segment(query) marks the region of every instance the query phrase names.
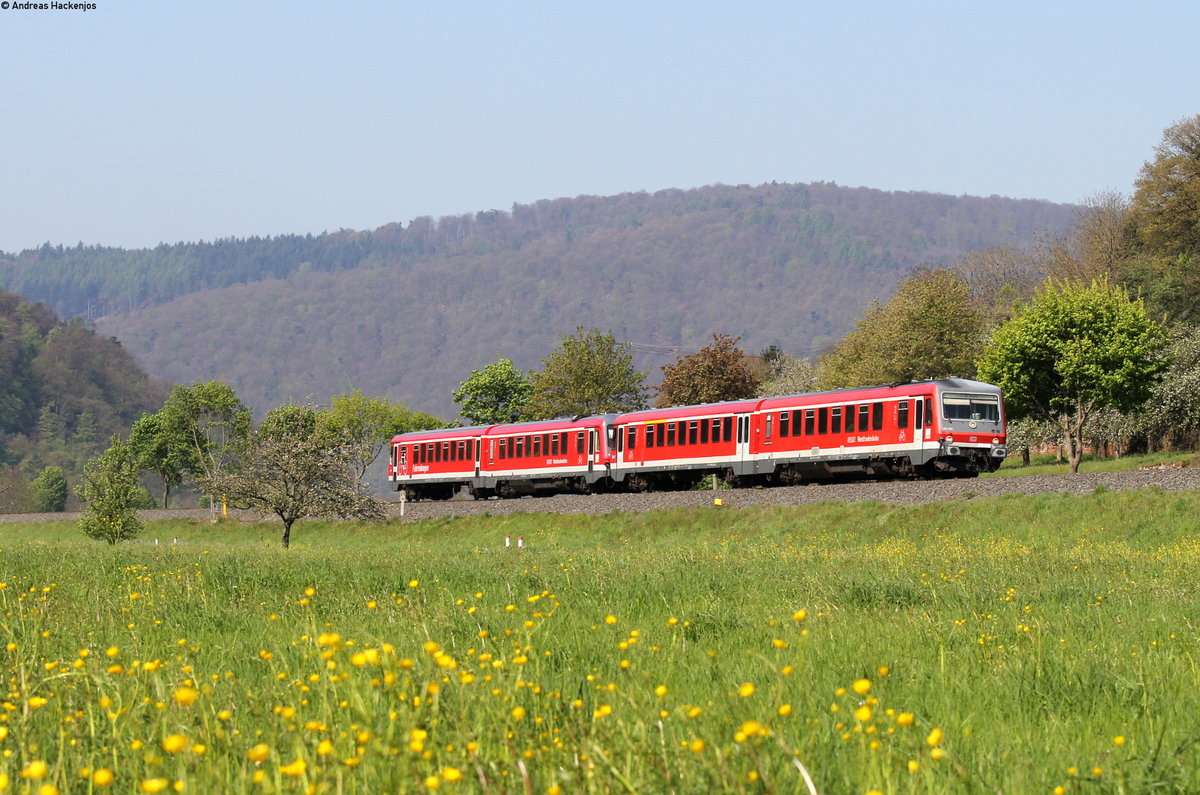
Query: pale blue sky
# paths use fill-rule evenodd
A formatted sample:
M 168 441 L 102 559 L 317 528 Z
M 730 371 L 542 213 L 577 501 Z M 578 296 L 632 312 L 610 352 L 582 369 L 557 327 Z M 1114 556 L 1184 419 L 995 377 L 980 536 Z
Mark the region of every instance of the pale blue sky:
M 834 181 L 841 185 L 1075 202 L 1106 188 L 1126 192 L 1167 125 L 1200 112 L 1200 3 L 1190 2 L 755 2 L 380 2 L 98 0 L 88 12 L 0 10 L 0 248 L 11 253 L 46 242 L 149 246 L 162 242 L 376 227 L 389 222 L 509 207 L 543 198 L 738 183 Z

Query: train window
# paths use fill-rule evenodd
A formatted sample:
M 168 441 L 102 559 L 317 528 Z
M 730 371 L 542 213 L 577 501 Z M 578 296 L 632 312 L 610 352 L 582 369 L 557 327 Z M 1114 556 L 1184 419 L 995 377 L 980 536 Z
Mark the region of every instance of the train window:
M 850 433 L 854 432 L 854 423 L 856 411 L 855 406 L 846 406 L 844 415 L 845 419 L 845 425 L 844 429 L 846 433 Z
M 942 398 L 943 416 L 950 420 L 969 420 L 998 422 L 1000 418 L 998 395 L 992 394 L 945 393 Z
M 772 415 L 769 411 L 765 417 L 765 439 L 772 439 Z
M 545 456 L 549 456 L 551 447 L 551 434 L 543 434 L 542 441 L 542 454 Z
M 882 430 L 883 426 L 883 405 L 880 401 L 871 405 L 872 423 L 872 430 Z
M 733 440 L 733 420 L 732 416 L 723 418 L 722 423 L 723 423 L 722 436 L 723 440 L 727 442 Z
M 441 460 L 446 461 L 451 461 L 451 442 L 443 442 L 441 446 Z
M 784 412 L 779 413 L 779 434 L 781 438 L 786 437 L 790 435 L 790 412 Z
M 828 407 L 821 407 L 818 411 L 818 434 L 826 434 L 828 431 Z
M 646 425 L 646 444 L 647 448 L 652 448 L 657 446 L 656 429 L 662 426 L 651 424 Z
M 568 454 L 568 434 L 565 432 L 560 432 L 559 437 L 560 442 L 559 443 L 560 454 L 564 456 Z
M 672 422 L 667 424 L 667 432 L 666 441 L 668 447 L 675 446 L 676 442 L 676 423 Z
M 690 421 L 688 424 L 688 444 L 693 445 L 697 443 L 698 439 L 698 421 Z
M 841 433 L 842 407 L 833 407 L 831 410 L 831 433 L 839 434 Z
M 626 449 L 631 451 L 636 448 L 637 432 L 637 426 L 629 426 L 627 432 Z
M 543 435 L 534 435 L 532 438 L 532 450 L 531 455 L 534 457 L 541 457 L 543 453 Z
M 797 409 L 791 412 L 791 434 L 794 436 L 801 436 L 803 428 L 802 424 L 803 414 L 802 410 Z
M 816 413 L 814 409 L 807 409 L 805 412 L 805 418 L 804 431 L 805 435 L 813 435 L 815 432 L 815 415 Z
M 915 406 L 914 429 L 921 429 L 923 426 L 923 411 L 925 403 L 922 399 L 915 399 Z
M 706 444 L 709 442 L 709 432 L 711 423 L 707 420 L 699 420 L 700 440 L 700 444 Z
M 584 455 L 584 442 L 585 434 L 582 430 L 576 433 L 576 444 L 575 451 L 577 455 Z
M 858 421 L 857 425 L 860 432 L 864 432 L 869 429 L 870 419 L 870 408 L 869 404 L 861 404 L 858 408 Z
M 899 401 L 897 405 L 897 428 L 902 429 L 906 429 L 908 426 L 909 414 L 909 405 L 908 401 Z
M 722 440 L 722 434 L 721 430 L 722 426 L 722 421 L 718 418 L 714 418 L 711 422 L 712 427 L 711 430 L 711 438 L 714 443 L 720 443 Z
M 521 458 L 525 457 L 525 447 L 526 437 L 522 436 L 519 436 L 514 438 L 513 456 L 517 458 Z

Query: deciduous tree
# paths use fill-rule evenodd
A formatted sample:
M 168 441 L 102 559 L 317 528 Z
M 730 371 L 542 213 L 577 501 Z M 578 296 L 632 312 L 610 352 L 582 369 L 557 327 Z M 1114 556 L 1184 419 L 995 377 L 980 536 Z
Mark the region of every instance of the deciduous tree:
M 163 488 L 162 507 L 167 509 L 171 488 L 181 485 L 185 473 L 199 471 L 197 453 L 188 424 L 181 422 L 182 416 L 168 411 L 162 411 L 152 414 L 145 414 L 133 424 L 128 442 L 136 458 L 139 469 L 155 473 L 159 478 Z
M 1088 420 L 1097 409 L 1108 406 L 1127 412 L 1145 401 L 1156 378 L 1167 364 L 1162 353 L 1167 343 L 1165 331 L 1149 317 L 1141 300 L 1132 300 L 1122 288 L 1112 286 L 1106 279 L 1086 284 L 1079 282 L 1047 282 L 1030 304 L 994 332 L 978 364 L 978 378 L 1000 385 L 1005 394 L 1008 412 L 1012 418 L 1031 417 L 1062 423 L 1072 473 L 1078 471 Z
M 856 328 L 820 360 L 820 386 L 827 389 L 955 376 L 970 377 L 974 374 L 974 361 L 983 333 L 983 318 L 971 298 L 969 287 L 963 278 L 949 269 L 921 270 L 900 284 L 895 294 L 884 305 L 874 304 L 857 323 Z
M 1155 158 L 1144 164 L 1135 183 L 1135 191 L 1132 201 L 1132 212 L 1139 240 L 1152 252 L 1170 257 L 1183 256 L 1193 257 L 1200 253 L 1200 114 L 1177 122 L 1165 130 L 1161 142 L 1155 148 Z
M 713 332 L 712 342 L 695 353 L 677 357 L 673 363 L 662 366 L 664 377 L 662 384 L 654 388 L 660 392 L 655 405 L 662 406 L 688 405 L 754 397 L 762 381 L 751 369 L 743 352 L 736 346 L 741 338 Z M 777 358 L 774 351 L 770 351 L 772 362 Z
M 319 430 L 333 438 L 352 445 L 358 450 L 358 456 L 353 463 L 356 478 L 361 479 L 377 458 L 394 433 L 398 410 L 407 413 L 404 407 L 394 406 L 384 398 L 367 398 L 358 388 L 332 398 L 329 407 L 319 413 Z
M 473 370 L 468 378 L 452 394 L 453 401 L 460 405 L 460 414 L 468 423 L 477 425 L 516 422 L 532 419 L 529 413 L 529 403 L 534 388 L 526 377 L 508 358 L 501 358 L 496 362 L 488 365 L 482 370 Z
M 292 525 L 302 517 L 332 517 L 376 520 L 384 518 L 383 506 L 369 495 L 358 473 L 364 455 L 361 441 L 342 438 L 320 423 L 318 411 L 314 407 L 303 405 L 285 405 L 268 413 L 259 427 L 248 434 L 233 460 L 210 475 L 201 476 L 201 483 L 212 493 L 223 497 L 232 504 L 247 507 L 261 514 L 278 516 L 283 524 L 282 547 L 289 548 Z
M 48 466 L 31 482 L 31 489 L 35 510 L 41 512 L 60 512 L 65 510 L 68 493 L 67 483 L 62 468 L 55 466 Z
M 578 326 L 574 335 L 564 335 L 557 349 L 543 361 L 543 368 L 531 376 L 533 391 L 529 412 L 536 418 L 551 418 L 561 416 L 582 416 L 639 409 L 646 407 L 646 391 L 643 385 L 647 373 L 634 368 L 629 343 L 616 341 L 611 333 Z
M 188 460 L 189 470 L 197 477 L 214 478 L 232 457 L 250 429 L 251 413 L 230 385 L 215 380 L 207 382 L 197 382 L 189 386 L 177 386 L 168 397 L 159 413 L 170 428 L 172 434 L 179 434 L 188 440 L 194 454 Z
M 110 446 L 102 455 L 85 466 L 83 483 L 76 487 L 76 493 L 86 504 L 83 514 L 78 521 L 79 527 L 88 537 L 113 544 L 136 537 L 141 531 L 143 524 L 136 511 L 150 502 L 149 494 L 138 484 L 138 468 L 133 449 L 116 435 L 110 439 Z

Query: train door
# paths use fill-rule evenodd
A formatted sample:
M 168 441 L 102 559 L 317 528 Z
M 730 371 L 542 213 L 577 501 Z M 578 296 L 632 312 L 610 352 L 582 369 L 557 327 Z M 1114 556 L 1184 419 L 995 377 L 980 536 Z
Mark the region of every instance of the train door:
M 410 474 L 409 469 L 408 451 L 409 445 L 405 444 L 401 444 L 396 446 L 397 463 L 396 468 L 397 476 L 406 476 Z
M 910 444 L 915 448 L 917 455 L 913 457 L 915 463 L 920 463 L 924 457 L 921 453 L 926 447 L 926 441 L 932 438 L 932 423 L 931 410 L 932 404 L 928 397 L 923 395 L 909 396 L 908 401 L 912 408 L 907 412 L 910 419 Z
M 748 415 L 737 415 L 736 457 L 740 461 L 746 461 L 749 457 L 750 449 L 751 427 L 751 417 Z
M 597 458 L 598 442 L 598 434 L 595 428 L 588 429 L 588 473 L 593 472 L 595 463 Z

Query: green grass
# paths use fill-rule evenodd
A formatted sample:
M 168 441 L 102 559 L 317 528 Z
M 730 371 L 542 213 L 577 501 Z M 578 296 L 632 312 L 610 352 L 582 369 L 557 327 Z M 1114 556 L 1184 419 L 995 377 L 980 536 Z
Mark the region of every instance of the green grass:
M 806 792 L 797 762 L 811 773 L 821 793 L 1087 792 L 1191 792 L 1200 789 L 1200 674 L 1195 609 L 1200 590 L 1199 495 L 1150 491 L 983 499 L 905 507 L 869 503 L 594 516 L 523 515 L 383 524 L 300 522 L 285 553 L 275 524 L 152 522 L 142 540 L 113 547 L 85 541 L 70 523 L 0 526 L 0 605 L 5 610 L 0 656 L 9 672 L 0 767 L 17 790 L 51 782 L 63 792 L 96 792 L 95 770 L 112 770 L 116 792 L 183 786 L 195 792 Z M 503 549 L 504 535 L 525 537 L 525 550 Z
M 1198 455 L 1193 451 L 1182 451 L 1132 455 L 1104 458 L 1089 454 L 1083 456 L 1079 472 L 1104 472 L 1136 470 L 1143 467 L 1156 466 L 1162 464 L 1182 464 L 1186 466 L 1196 465 Z M 1023 466 L 1019 455 L 1014 455 L 1004 461 L 999 471 L 982 475 L 986 477 L 1032 475 L 1064 474 L 1069 472 L 1069 466 L 1065 461 L 1056 463 L 1055 456 L 1049 454 L 1032 456 L 1030 466 Z

